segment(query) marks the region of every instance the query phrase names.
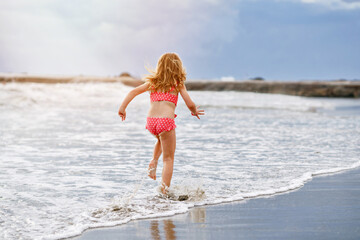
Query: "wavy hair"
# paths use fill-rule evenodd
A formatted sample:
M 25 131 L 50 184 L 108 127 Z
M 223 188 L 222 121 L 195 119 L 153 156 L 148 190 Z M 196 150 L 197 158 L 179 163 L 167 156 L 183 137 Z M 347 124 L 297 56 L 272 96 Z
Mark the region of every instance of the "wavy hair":
M 182 61 L 176 53 L 164 53 L 159 59 L 157 64 L 156 71 L 154 71 L 147 69 L 150 73 L 150 74 L 146 76 L 146 80 L 149 84 L 149 91 L 154 92 L 168 92 L 173 86 L 177 92 L 178 92 L 183 85 L 186 80 L 186 73 L 185 69 L 182 64 Z

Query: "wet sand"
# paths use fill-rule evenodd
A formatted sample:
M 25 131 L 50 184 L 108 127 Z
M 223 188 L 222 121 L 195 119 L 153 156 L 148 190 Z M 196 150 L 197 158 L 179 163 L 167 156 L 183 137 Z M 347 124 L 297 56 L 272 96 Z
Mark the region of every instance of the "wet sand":
M 321 176 L 316 177 L 298 190 L 274 196 L 259 198 L 225 204 L 193 208 L 188 213 L 165 218 L 151 219 L 133 221 L 127 224 L 110 228 L 102 228 L 89 230 L 74 239 L 80 240 L 111 239 L 225 239 L 346 239 L 360 239 L 360 168 L 333 175 Z

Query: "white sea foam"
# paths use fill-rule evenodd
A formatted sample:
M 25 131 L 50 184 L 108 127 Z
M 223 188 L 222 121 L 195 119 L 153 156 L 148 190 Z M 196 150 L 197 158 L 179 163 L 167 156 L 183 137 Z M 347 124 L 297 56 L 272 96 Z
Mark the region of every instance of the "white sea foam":
M 279 95 L 231 92 L 190 92 L 195 101 L 206 109 L 206 115 L 199 121 L 191 116 L 181 99 L 177 110 L 177 147 L 170 199 L 162 197 L 157 190 L 159 185 L 162 161 L 158 165 L 158 182 L 146 177 L 146 169 L 152 154 L 154 139 L 144 128 L 146 113 L 149 103 L 147 94 L 141 95 L 132 102 L 127 110 L 127 120 L 122 123 L 117 115 L 118 106 L 129 88 L 118 83 L 34 84 L 9 83 L 0 86 L 1 132 L 0 151 L 0 239 L 56 239 L 77 235 L 89 228 L 123 224 L 135 219 L 165 216 L 186 212 L 190 207 L 234 201 L 286 192 L 300 187 L 315 176 L 359 167 L 360 115 L 347 110 L 347 114 L 338 113 L 337 109 L 359 109 L 359 100 L 318 99 Z M 180 196 L 187 196 L 187 200 L 179 201 Z

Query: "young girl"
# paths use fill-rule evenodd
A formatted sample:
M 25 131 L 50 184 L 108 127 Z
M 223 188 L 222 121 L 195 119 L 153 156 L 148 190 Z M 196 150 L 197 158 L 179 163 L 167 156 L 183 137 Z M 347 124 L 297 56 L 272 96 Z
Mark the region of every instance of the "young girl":
M 177 103 L 179 92 L 187 106 L 193 115 L 200 119 L 199 115 L 204 115 L 204 110 L 200 110 L 191 99 L 187 91 L 184 83 L 186 79 L 186 74 L 181 61 L 178 55 L 174 53 L 165 53 L 160 58 L 157 65 L 156 71 L 146 77 L 146 82 L 130 91 L 125 98 L 120 107 L 118 113 L 123 122 L 126 118 L 126 108 L 131 101 L 138 95 L 148 91 L 150 92 L 150 108 L 147 119 L 146 129 L 158 139 L 154 148 L 153 157 L 149 164 L 148 174 L 150 178 L 156 180 L 156 169 L 160 155 L 163 154 L 162 186 L 161 190 L 163 194 L 167 194 L 167 190 L 170 186 L 173 171 L 174 157 L 176 145 L 175 124 L 174 118 L 176 117 L 175 110 Z

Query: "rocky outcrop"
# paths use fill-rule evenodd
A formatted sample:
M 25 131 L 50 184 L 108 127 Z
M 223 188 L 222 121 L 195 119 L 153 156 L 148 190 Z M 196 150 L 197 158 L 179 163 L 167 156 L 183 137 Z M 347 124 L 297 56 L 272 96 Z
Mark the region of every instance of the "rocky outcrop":
M 185 84 L 188 90 L 208 91 L 240 91 L 247 92 L 270 93 L 293 95 L 311 97 L 332 97 L 355 98 L 360 98 L 360 81 L 329 81 L 325 82 L 321 81 L 313 82 L 276 82 L 254 81 L 241 81 L 223 82 L 201 81 L 189 81 Z
M 120 77 L 132 77 L 130 73 L 126 72 L 122 72 L 119 76 Z

